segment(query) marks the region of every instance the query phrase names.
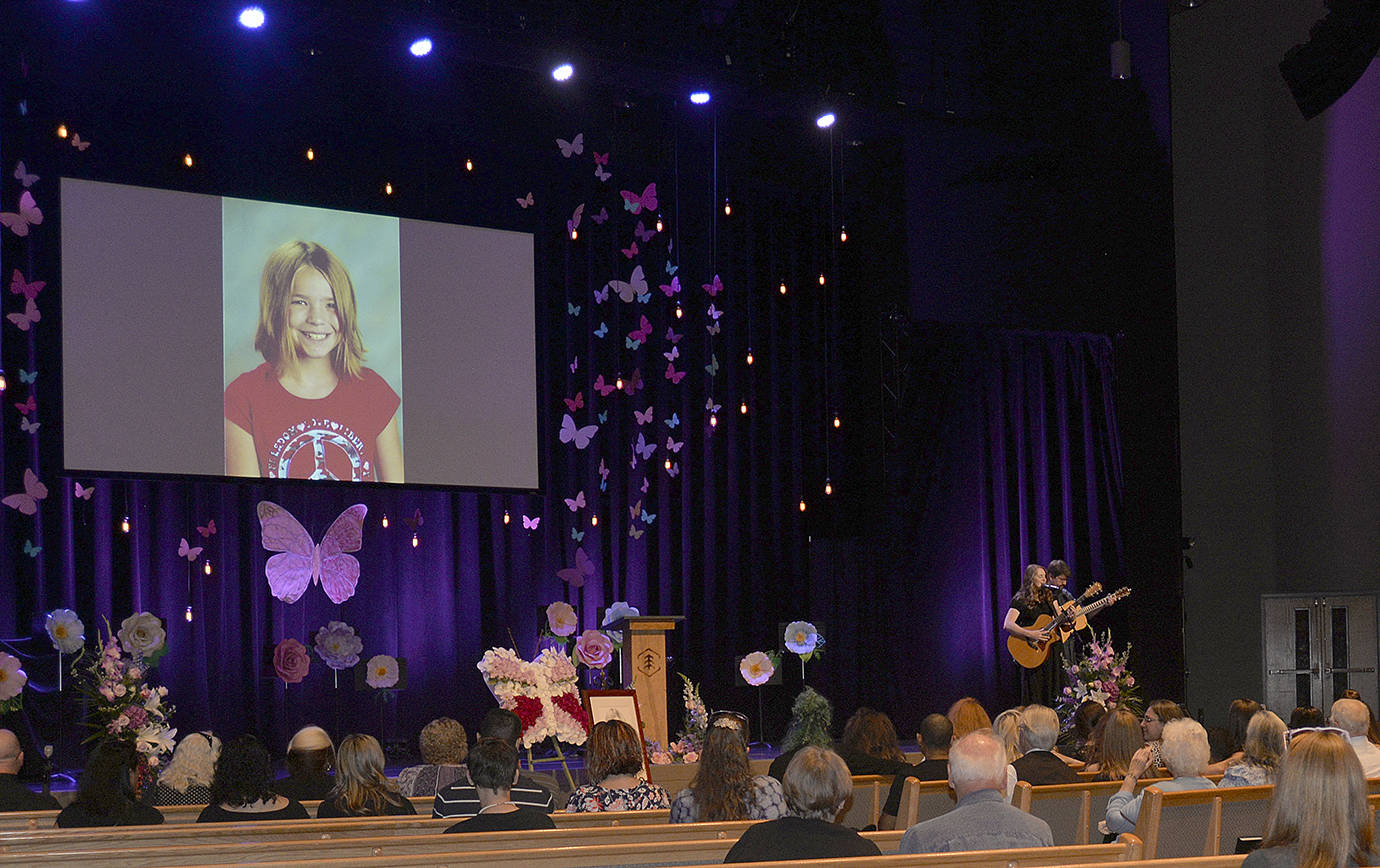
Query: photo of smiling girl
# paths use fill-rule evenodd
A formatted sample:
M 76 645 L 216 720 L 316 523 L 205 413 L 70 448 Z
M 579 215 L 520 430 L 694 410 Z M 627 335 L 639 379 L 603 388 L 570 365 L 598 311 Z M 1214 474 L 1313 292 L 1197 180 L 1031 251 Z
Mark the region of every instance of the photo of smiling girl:
M 259 312 L 253 347 L 265 361 L 231 381 L 224 392 L 225 472 L 230 476 L 400 482 L 404 480 L 399 411 L 401 398 L 383 377 L 363 364 L 366 354 L 354 284 L 344 263 L 324 245 L 312 241 L 294 240 L 279 245 L 268 257 L 259 282 Z

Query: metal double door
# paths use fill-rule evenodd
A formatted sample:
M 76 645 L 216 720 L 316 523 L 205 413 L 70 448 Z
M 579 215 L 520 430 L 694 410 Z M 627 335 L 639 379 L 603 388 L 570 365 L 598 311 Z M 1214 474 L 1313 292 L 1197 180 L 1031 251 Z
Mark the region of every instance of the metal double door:
M 1358 690 L 1365 701 L 1375 708 L 1377 697 L 1377 611 L 1375 594 L 1261 595 L 1265 704 L 1286 720 L 1294 707 L 1312 705 L 1327 713 L 1333 701 L 1347 688 Z

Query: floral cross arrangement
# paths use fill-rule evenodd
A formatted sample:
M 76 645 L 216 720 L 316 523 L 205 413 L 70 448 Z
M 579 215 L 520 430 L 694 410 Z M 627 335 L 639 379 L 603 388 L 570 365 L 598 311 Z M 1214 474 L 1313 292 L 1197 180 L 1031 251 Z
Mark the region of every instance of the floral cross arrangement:
M 522 659 L 514 649 L 495 647 L 486 652 L 477 666 L 491 692 L 501 707 L 516 712 L 521 722 L 520 745 L 530 750 L 532 746 L 548 738 L 552 739 L 573 790 L 574 783 L 559 744 L 560 740 L 578 746 L 587 740 L 590 723 L 580 699 L 577 668 L 573 660 L 556 648 L 545 648 L 533 662 Z
M 1069 684 L 1062 690 L 1058 700 L 1058 709 L 1066 729 L 1071 726 L 1074 714 L 1081 704 L 1089 699 L 1110 708 L 1119 704 L 1139 713 L 1140 709 L 1139 688 L 1127 665 L 1131 648 L 1129 643 L 1118 653 L 1111 640 L 1110 631 L 1106 631 L 1101 638 L 1090 642 L 1082 659 L 1065 669 Z
M 784 640 L 785 648 L 800 657 L 801 665 L 802 679 L 805 673 L 805 663 L 811 659 L 822 655 L 822 649 L 825 643 L 817 628 L 811 622 L 799 620 L 788 624 L 785 631 Z

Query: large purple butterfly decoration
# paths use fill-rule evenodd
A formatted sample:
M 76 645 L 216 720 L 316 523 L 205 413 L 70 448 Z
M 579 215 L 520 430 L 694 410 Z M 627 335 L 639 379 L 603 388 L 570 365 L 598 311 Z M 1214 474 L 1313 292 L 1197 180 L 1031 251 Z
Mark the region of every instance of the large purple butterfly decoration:
M 332 602 L 340 604 L 354 595 L 360 572 L 359 562 L 349 553 L 359 551 L 362 546 L 362 534 L 367 505 L 357 503 L 343 511 L 328 528 L 320 543 L 316 544 L 302 524 L 280 505 L 267 501 L 259 501 L 257 509 L 262 531 L 262 545 L 267 551 L 281 552 L 268 559 L 265 571 L 273 595 L 289 604 L 296 602 L 312 583 L 319 583 Z
M 592 578 L 595 574 L 595 565 L 588 557 L 581 546 L 575 552 L 575 566 L 571 568 L 565 568 L 557 571 L 557 575 L 564 581 L 576 588 L 582 587 L 588 578 Z

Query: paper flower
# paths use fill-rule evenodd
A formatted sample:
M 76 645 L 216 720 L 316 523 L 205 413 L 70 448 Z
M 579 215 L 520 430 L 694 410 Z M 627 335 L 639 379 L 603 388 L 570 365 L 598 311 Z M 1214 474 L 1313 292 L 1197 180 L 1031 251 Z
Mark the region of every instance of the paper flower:
M 575 611 L 571 605 L 562 601 L 557 601 L 550 604 L 545 611 L 550 632 L 559 637 L 569 637 L 574 633 L 578 625 Z
M 383 689 L 395 686 L 399 680 L 399 665 L 397 660 L 390 655 L 380 654 L 371 658 L 367 665 L 368 673 L 365 680 L 368 685 L 377 689 Z
M 788 650 L 800 656 L 804 659 L 808 659 L 815 651 L 821 641 L 816 628 L 812 623 L 805 621 L 795 621 L 788 624 L 785 631 L 785 645 Z
M 76 613 L 69 609 L 60 608 L 48 613 L 45 620 L 45 629 L 55 649 L 64 654 L 72 654 L 79 650 L 84 642 L 84 625 Z
M 761 686 L 771 679 L 775 672 L 775 667 L 771 659 L 765 652 L 755 651 L 743 657 L 740 663 L 740 672 L 747 683 L 753 686 Z
M 602 669 L 612 660 L 613 642 L 602 632 L 592 629 L 588 629 L 583 632 L 576 642 L 576 653 L 580 661 L 590 668 Z
M 128 653 L 153 665 L 165 650 L 166 634 L 161 619 L 149 612 L 141 612 L 130 616 L 122 621 L 118 636 L 121 647 Z
M 363 647 L 362 640 L 352 626 L 340 621 L 330 621 L 326 626 L 319 629 L 316 635 L 315 644 L 315 652 L 331 668 L 335 670 L 347 669 L 357 664 Z
M 600 625 L 604 628 L 623 618 L 631 616 L 637 616 L 641 614 L 639 609 L 623 601 L 613 602 L 606 610 Z M 623 639 L 621 631 L 606 631 L 606 634 L 615 645 L 621 646 Z
M 27 677 L 17 657 L 0 651 L 0 703 L 18 697 L 27 681 Z
M 301 683 L 309 671 L 311 656 L 305 646 L 295 638 L 290 637 L 281 641 L 275 648 L 273 658 L 275 673 L 287 684 Z

